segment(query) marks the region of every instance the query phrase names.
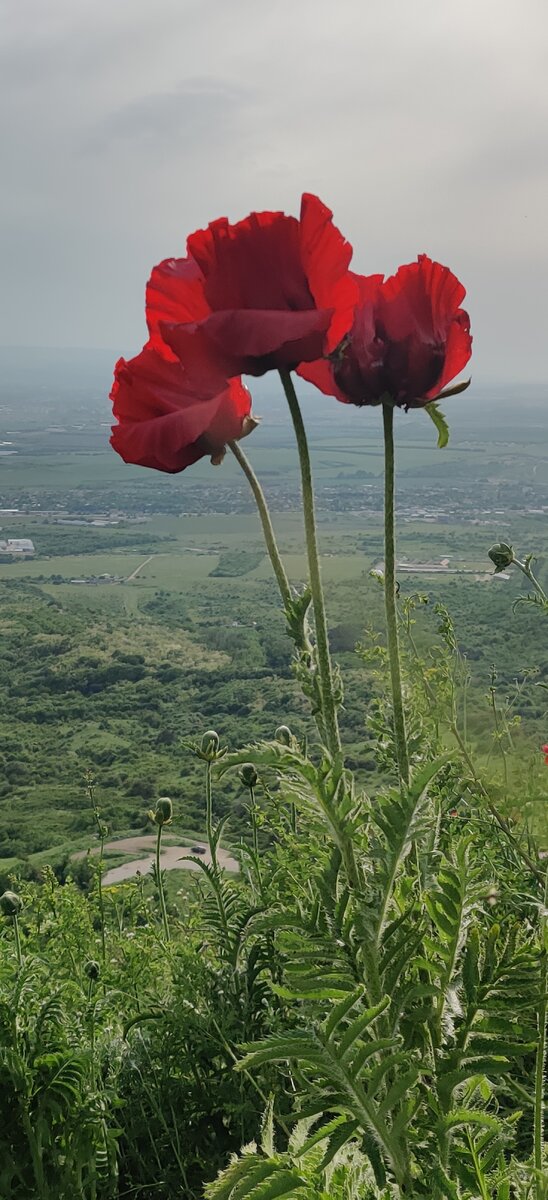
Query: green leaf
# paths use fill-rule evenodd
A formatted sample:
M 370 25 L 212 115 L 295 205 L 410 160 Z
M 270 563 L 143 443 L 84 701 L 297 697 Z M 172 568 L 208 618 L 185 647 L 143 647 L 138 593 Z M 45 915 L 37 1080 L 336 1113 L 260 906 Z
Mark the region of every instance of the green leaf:
M 338 1004 L 334 1006 L 325 1024 L 325 1034 L 327 1038 L 330 1038 L 336 1030 L 338 1025 L 342 1021 L 348 1016 L 352 1009 L 357 1004 L 362 1000 L 365 990 L 363 984 L 355 990 Z
M 432 402 L 423 408 L 433 422 L 436 427 L 438 434 L 438 439 L 437 443 L 439 449 L 447 446 L 449 439 L 449 427 L 446 418 L 439 408 L 436 402 Z
M 296 1031 L 288 1031 L 283 1037 L 273 1038 L 240 1048 L 247 1052 L 242 1060 L 235 1064 L 235 1070 L 245 1070 L 259 1066 L 265 1063 L 273 1063 L 281 1061 L 291 1061 L 296 1059 L 308 1062 L 317 1061 L 321 1048 L 310 1038 L 303 1034 Z
M 379 1111 L 384 1116 L 391 1112 L 407 1093 L 414 1085 L 419 1077 L 420 1071 L 419 1067 L 413 1065 L 409 1070 L 398 1076 L 394 1084 L 390 1087 L 386 1096 L 382 1102 Z
M 464 1126 L 470 1126 L 474 1125 L 498 1133 L 502 1128 L 501 1122 L 496 1118 L 480 1110 L 456 1109 L 447 1114 L 443 1119 L 442 1123 L 444 1130 L 449 1131 Z
M 390 1004 L 390 998 L 385 995 L 378 1004 L 367 1009 L 358 1015 L 345 1031 L 339 1041 L 338 1052 L 343 1059 L 357 1039 L 361 1038 L 370 1024 L 374 1022 L 380 1014 L 382 1014 Z
M 271 990 L 282 999 L 289 1000 L 314 1000 L 318 1001 L 335 999 L 347 996 L 352 984 L 347 980 L 338 976 L 328 977 L 327 981 L 322 980 L 315 976 L 303 977 L 298 980 L 294 977 L 295 982 L 288 985 L 271 984 Z

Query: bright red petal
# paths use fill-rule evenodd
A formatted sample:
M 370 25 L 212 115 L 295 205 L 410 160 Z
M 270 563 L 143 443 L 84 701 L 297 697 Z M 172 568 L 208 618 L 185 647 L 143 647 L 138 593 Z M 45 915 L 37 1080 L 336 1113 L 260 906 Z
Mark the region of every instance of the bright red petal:
M 251 396 L 248 390 L 239 379 L 231 379 L 225 391 L 221 395 L 221 402 L 207 430 L 206 438 L 212 452 L 222 449 L 227 443 L 233 440 L 238 440 L 241 436 L 244 419 L 251 413 Z
M 126 462 L 149 467 L 172 473 L 180 471 L 204 455 L 220 451 L 226 442 L 241 436 L 243 418 L 250 412 L 250 396 L 239 380 L 232 380 L 220 393 L 205 401 L 190 390 L 185 374 L 180 364 L 167 361 L 148 346 L 132 361 L 119 360 L 115 369 L 115 380 L 111 394 L 114 415 L 119 422 L 112 430 L 111 444 Z
M 321 354 L 325 334 L 331 315 L 331 311 L 281 312 L 238 309 L 213 313 L 199 325 L 161 326 L 162 337 L 184 365 L 185 373 L 194 388 L 204 395 L 212 394 L 226 378 L 242 374 L 260 376 L 270 369 L 293 368 L 301 361 L 317 358 Z
M 299 240 L 299 224 L 296 219 L 279 212 L 252 213 L 234 226 L 225 218 L 212 222 L 207 229 L 198 231 L 189 237 L 187 244 L 188 252 L 198 264 L 203 274 L 205 297 L 213 310 L 235 309 L 284 310 L 294 311 L 313 308 L 314 304 L 301 260 Z
M 238 358 L 229 352 L 225 354 L 211 341 L 202 325 L 191 324 L 181 325 L 173 325 L 161 324 L 161 335 L 172 353 L 179 363 L 184 364 L 184 376 L 193 391 L 203 399 L 207 399 L 215 395 L 226 386 L 226 380 L 246 372 Z
M 315 386 L 325 395 L 333 396 L 340 401 L 344 403 L 349 403 L 348 397 L 339 389 L 335 381 L 332 364 L 326 359 L 320 359 L 315 362 L 305 363 L 301 363 L 297 371 L 298 375 Z
M 171 258 L 163 261 L 154 268 L 146 288 L 146 316 L 151 343 L 164 357 L 171 358 L 172 354 L 165 345 L 160 333 L 160 323 L 187 323 L 201 320 L 209 314 L 210 310 L 205 299 L 203 288 L 203 277 L 197 264 L 190 258 L 178 259 Z
M 421 254 L 417 262 L 401 266 L 395 275 L 386 280 L 379 294 L 378 311 L 387 340 L 401 341 L 411 336 L 418 336 L 425 342 L 436 342 L 445 340 L 449 326 L 465 295 L 465 289 L 449 269 Z
M 350 276 L 357 290 L 358 296 L 358 304 L 360 307 L 366 305 L 370 306 L 375 304 L 378 298 L 385 277 L 381 274 L 366 276 L 350 272 Z
M 286 345 L 300 342 L 307 343 L 312 340 L 314 357 L 321 351 L 324 335 L 330 321 L 331 311 L 310 310 L 301 312 L 248 310 L 215 312 L 202 325 L 202 329 L 223 353 L 231 352 L 237 357 L 248 360 L 259 359 L 273 354 Z
M 153 419 L 149 421 L 136 423 L 127 422 L 113 427 L 110 442 L 114 449 L 126 463 L 150 468 L 169 473 L 178 473 L 194 463 L 209 452 L 206 447 L 201 447 L 198 441 L 188 444 L 188 434 L 185 422 L 185 414 L 181 411 Z
M 325 348 L 327 354 L 335 349 L 352 325 L 354 308 L 358 298 L 354 275 L 348 271 L 353 252 L 352 247 L 332 222 L 333 213 L 316 196 L 306 193 L 302 195 L 300 222 L 300 252 L 309 287 L 318 308 L 334 310 Z
M 470 320 L 468 315 L 464 310 L 460 310 L 454 318 L 447 335 L 444 366 L 435 387 L 427 395 L 427 399 L 434 399 L 464 368 L 471 357 L 472 349 L 472 337 L 470 333 Z

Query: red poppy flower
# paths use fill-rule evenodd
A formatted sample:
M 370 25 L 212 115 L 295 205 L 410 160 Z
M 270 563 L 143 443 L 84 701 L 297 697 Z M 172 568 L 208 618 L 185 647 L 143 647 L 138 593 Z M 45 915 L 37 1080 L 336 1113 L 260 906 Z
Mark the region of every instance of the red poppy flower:
M 251 431 L 256 424 L 250 416 L 251 397 L 239 379 L 231 379 L 215 397 L 204 400 L 190 388 L 181 365 L 162 356 L 147 345 L 140 354 L 128 362 L 121 358 L 116 365 L 114 384 L 111 393 L 114 415 L 119 423 L 112 428 L 111 444 L 125 462 L 173 473 L 179 472 L 206 455 L 211 455 L 213 463 L 221 460 L 227 442 L 239 439 Z
M 394 276 L 384 281 L 383 276 L 354 277 L 359 290 L 359 299 L 350 333 L 328 360 L 302 366 L 298 372 L 325 393 L 336 396 L 341 401 L 362 406 L 378 404 L 388 395 L 398 407 L 422 407 L 437 397 L 445 386 L 462 370 L 470 358 L 472 341 L 468 314 L 460 307 L 466 290 L 448 268 L 421 254 L 417 262 L 400 267 Z
M 541 747 L 541 750 L 545 757 L 545 762 L 547 766 L 548 764 L 548 744 L 546 744 Z
M 300 220 L 279 212 L 253 213 L 233 226 L 223 217 L 188 238 L 186 259 L 168 259 L 154 268 L 147 290 L 147 319 L 152 345 L 164 356 L 177 358 L 183 365 L 190 385 L 204 395 L 217 393 L 225 380 L 244 373 L 259 376 L 271 369 L 290 368 L 334 350 L 350 327 L 358 293 L 354 277 L 347 271 L 353 250 L 333 224 L 331 211 L 315 196 L 305 194 L 302 198 Z

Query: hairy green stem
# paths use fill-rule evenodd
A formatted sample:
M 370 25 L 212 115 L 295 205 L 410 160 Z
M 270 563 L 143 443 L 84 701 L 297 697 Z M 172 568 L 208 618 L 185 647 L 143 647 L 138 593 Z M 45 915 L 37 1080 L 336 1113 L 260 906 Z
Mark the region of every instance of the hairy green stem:
M 544 1200 L 545 1194 L 543 1181 L 544 1176 L 544 1106 L 547 1058 L 547 1000 L 548 978 L 548 871 L 547 869 L 544 896 L 544 904 L 540 924 L 541 948 L 540 995 L 538 1014 L 538 1038 L 535 1077 L 534 1128 L 534 1163 L 536 1175 L 535 1182 L 535 1200 Z
M 88 794 L 91 802 L 93 814 L 99 836 L 100 846 L 97 873 L 97 885 L 98 901 L 100 920 L 101 944 L 101 950 L 103 965 L 106 961 L 105 913 L 102 881 L 103 873 L 104 853 L 105 835 L 106 827 L 101 819 L 101 815 L 96 801 L 93 781 L 90 776 L 88 783 Z
M 319 559 L 313 486 L 309 449 L 302 415 L 290 372 L 286 370 L 280 370 L 280 377 L 288 403 L 296 437 L 300 464 L 304 520 L 311 593 L 315 622 L 318 667 L 327 747 L 334 757 L 340 755 L 341 747 L 333 680 L 333 674 L 329 646 L 327 622 Z
M 257 816 L 257 811 L 254 787 L 249 786 L 249 811 L 252 829 L 253 851 L 257 876 L 257 880 L 261 897 L 263 897 L 263 887 L 262 874 L 260 864 Z
M 280 592 L 283 604 L 286 609 L 291 605 L 292 599 L 290 584 L 281 559 L 272 523 L 263 490 L 247 458 L 236 441 L 228 442 L 229 448 L 243 471 L 251 487 L 257 506 L 267 549 Z
M 498 746 L 502 760 L 503 766 L 503 771 L 505 788 L 508 788 L 508 768 L 506 755 L 502 739 L 502 735 L 501 724 L 499 720 L 499 713 L 496 700 L 496 689 L 493 682 L 489 689 L 490 704 L 493 714 L 495 741 Z
M 161 912 L 166 941 L 170 942 L 170 934 L 163 882 L 160 863 L 161 855 L 161 845 L 163 825 L 159 823 L 156 844 L 156 873 Z
M 14 913 L 13 918 L 13 924 L 15 944 L 17 959 L 19 968 L 23 966 L 23 961 L 19 927 L 17 913 Z
M 206 761 L 205 791 L 206 803 L 206 832 L 212 865 L 215 870 L 217 869 L 217 864 L 216 847 L 213 832 L 212 790 L 212 765 L 211 761 Z
M 100 845 L 100 849 L 98 869 L 98 898 L 100 914 L 101 932 L 101 948 L 103 964 L 106 962 L 106 946 L 105 923 L 105 916 L 102 878 L 103 874 L 104 846 L 104 834 L 101 832 Z
M 523 562 L 514 557 L 512 561 L 518 567 L 533 586 L 536 592 L 545 603 L 548 603 L 548 597 L 540 584 L 536 578 L 527 559 Z
M 395 559 L 395 473 L 393 428 L 394 410 L 392 405 L 383 404 L 383 415 L 385 462 L 384 518 L 385 534 L 384 591 L 388 649 L 393 707 L 393 719 L 397 762 L 402 783 L 409 785 L 409 766 L 405 720 L 402 691 L 398 636 L 396 600 Z

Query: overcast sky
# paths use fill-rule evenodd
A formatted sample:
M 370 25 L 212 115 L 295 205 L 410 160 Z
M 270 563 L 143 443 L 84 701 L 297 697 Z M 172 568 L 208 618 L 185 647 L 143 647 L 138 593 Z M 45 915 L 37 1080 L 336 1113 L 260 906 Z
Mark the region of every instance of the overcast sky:
M 220 214 L 236 220 L 252 209 L 278 208 L 297 213 L 302 189 L 314 191 L 334 209 L 336 221 L 355 247 L 354 266 L 363 272 L 388 272 L 424 251 L 452 267 L 466 285 L 475 341 L 475 379 L 546 380 L 548 349 L 548 6 L 545 0 L 77 0 L 0 0 L 0 127 L 1 131 L 0 250 L 2 305 L 0 343 L 25 345 L 107 347 L 129 356 L 144 342 L 143 290 L 151 266 L 165 256 L 184 254 L 186 234 Z

